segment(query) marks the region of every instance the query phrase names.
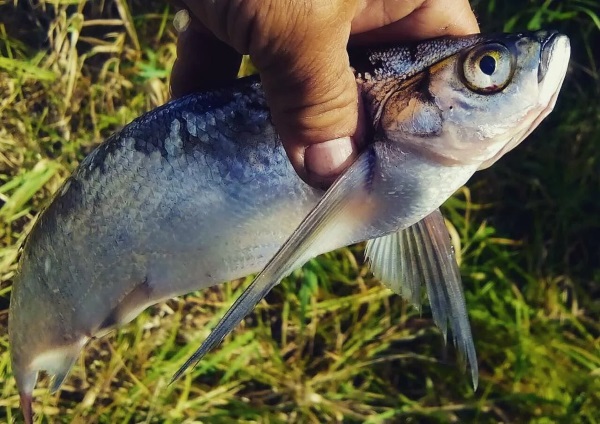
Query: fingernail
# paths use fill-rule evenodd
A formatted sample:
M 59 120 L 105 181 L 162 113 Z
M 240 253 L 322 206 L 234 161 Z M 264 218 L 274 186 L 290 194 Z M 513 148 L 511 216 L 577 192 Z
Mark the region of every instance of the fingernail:
M 307 172 L 316 178 L 327 179 L 336 177 L 351 164 L 356 155 L 354 144 L 350 137 L 343 137 L 312 145 L 306 147 L 304 160 Z
M 191 20 L 189 13 L 186 9 L 182 9 L 177 11 L 175 15 L 173 20 L 173 24 L 177 32 L 180 33 L 186 31 L 190 24 Z

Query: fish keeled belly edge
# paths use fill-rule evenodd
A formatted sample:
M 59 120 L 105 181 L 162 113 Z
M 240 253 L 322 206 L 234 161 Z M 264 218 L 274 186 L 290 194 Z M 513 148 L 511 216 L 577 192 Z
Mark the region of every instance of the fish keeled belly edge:
M 567 70 L 570 50 L 568 37 L 555 32 L 540 31 L 532 33 L 483 35 L 439 38 L 403 47 L 393 46 L 352 52 L 352 63 L 371 127 L 369 145 L 325 193 L 307 185 L 294 173 L 272 124 L 260 82 L 254 77 L 238 80 L 229 87 L 176 99 L 138 118 L 95 149 L 72 174 L 39 217 L 24 244 L 11 296 L 9 327 L 12 366 L 27 423 L 32 421 L 32 392 L 41 369 L 54 376 L 52 391 L 59 388 L 87 341 L 131 320 L 150 304 L 261 271 L 175 378 L 227 335 L 283 277 L 316 255 L 361 241 L 367 241 L 367 254 L 373 273 L 392 290 L 419 305 L 421 285 L 426 287 L 434 319 L 445 335 L 449 325 L 456 345 L 469 363 L 474 384 L 479 374 L 460 278 L 439 207 L 478 170 L 488 167 L 528 136 L 553 107 Z

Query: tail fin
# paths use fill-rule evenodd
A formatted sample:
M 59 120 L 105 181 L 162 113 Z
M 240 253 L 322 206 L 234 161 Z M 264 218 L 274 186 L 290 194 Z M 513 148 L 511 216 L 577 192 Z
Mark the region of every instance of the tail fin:
M 23 392 L 19 392 L 20 402 L 25 424 L 33 424 L 32 398 L 32 393 Z
M 33 390 L 37 381 L 38 374 L 37 371 L 26 371 L 13 365 L 13 368 L 18 390 L 19 392 L 21 409 L 24 417 L 25 424 L 33 424 L 32 394 Z
M 56 392 L 68 375 L 76 360 L 81 350 L 87 341 L 87 337 L 84 337 L 71 345 L 53 349 L 49 349 L 33 357 L 33 360 L 27 362 L 23 366 L 22 357 L 15 357 L 14 351 L 12 365 L 15 378 L 20 397 L 21 407 L 24 417 L 25 423 L 33 423 L 32 394 L 36 384 L 39 370 L 44 370 L 54 377 L 50 389 L 52 393 Z

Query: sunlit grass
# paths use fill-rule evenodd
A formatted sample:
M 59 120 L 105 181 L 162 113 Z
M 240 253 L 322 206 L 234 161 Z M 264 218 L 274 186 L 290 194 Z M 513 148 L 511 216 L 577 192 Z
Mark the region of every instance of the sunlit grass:
M 167 385 L 173 373 L 196 348 L 250 280 L 237 281 L 154 306 L 125 328 L 90 344 L 60 392 L 50 396 L 45 379 L 35 392 L 35 412 L 46 422 L 349 422 L 600 422 L 600 162 L 600 86 L 596 59 L 600 40 L 599 7 L 594 0 L 475 2 L 483 29 L 490 30 L 523 30 L 550 26 L 567 32 L 572 37 L 573 57 L 571 71 L 556 111 L 526 143 L 498 164 L 475 178 L 444 206 L 459 257 L 481 370 L 480 388 L 474 393 L 452 347 L 445 347 L 426 308 L 421 315 L 377 282 L 363 265 L 362 245 L 320 256 L 284 280 L 224 342 L 178 382 Z M 40 1 L 36 9 L 0 0 L 0 382 L 0 421 L 19 422 L 18 399 L 10 369 L 6 331 L 9 295 L 19 245 L 37 213 L 86 153 L 110 133 L 168 98 L 167 76 L 176 51 L 169 10 L 163 2 L 109 1 L 103 9 L 80 0 L 56 2 Z

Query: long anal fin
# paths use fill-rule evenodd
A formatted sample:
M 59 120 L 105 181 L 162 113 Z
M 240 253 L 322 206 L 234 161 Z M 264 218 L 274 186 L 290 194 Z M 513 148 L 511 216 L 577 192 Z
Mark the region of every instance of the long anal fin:
M 478 382 L 478 365 L 464 297 L 460 274 L 441 211 L 437 210 L 416 224 L 406 229 L 367 242 L 366 255 L 369 260 L 373 274 L 394 292 L 407 298 L 419 309 L 421 302 L 420 288 L 423 283 L 426 287 L 434 321 L 446 338 L 448 323 L 451 329 L 455 346 L 470 366 L 473 385 L 476 389 Z
M 308 260 L 316 255 L 319 251 L 317 247 L 323 236 L 336 224 L 336 220 L 346 211 L 353 201 L 366 187 L 371 176 L 374 157 L 374 150 L 370 148 L 361 154 L 346 172 L 335 181 L 318 203 L 249 286 L 233 304 L 199 348 L 180 368 L 174 375 L 171 382 L 175 381 L 191 366 L 195 364 L 210 350 L 214 347 L 237 326 L 281 279 Z

